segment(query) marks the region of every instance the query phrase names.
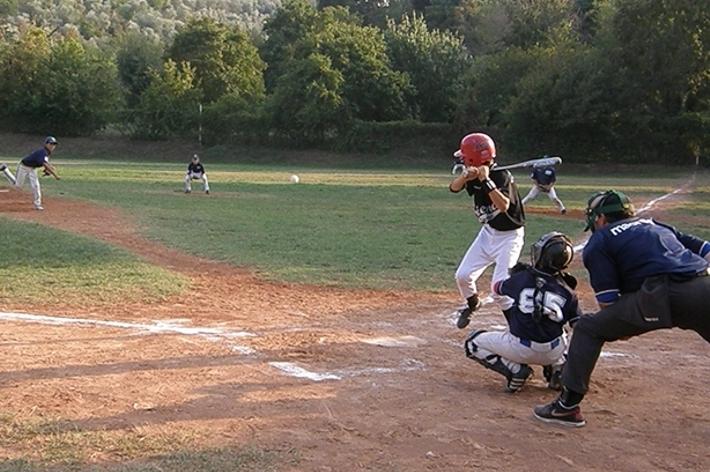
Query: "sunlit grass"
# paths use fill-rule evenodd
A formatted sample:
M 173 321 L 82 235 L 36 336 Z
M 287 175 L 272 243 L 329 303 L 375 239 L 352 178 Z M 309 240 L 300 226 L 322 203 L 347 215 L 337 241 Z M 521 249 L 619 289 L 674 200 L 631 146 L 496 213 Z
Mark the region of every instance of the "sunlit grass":
M 58 192 L 126 209 L 137 218 L 146 236 L 193 254 L 252 268 L 267 278 L 339 286 L 436 290 L 452 290 L 452 274 L 479 227 L 470 209 L 470 199 L 463 194 L 453 195 L 446 189 L 451 178 L 448 162 L 439 169 L 371 170 L 205 163 L 212 185 L 212 196 L 202 195 L 197 181 L 191 196 L 182 194 L 183 163 L 108 163 L 73 161 L 59 166 L 65 179 L 60 182 L 45 180 L 50 195 Z M 559 174 L 558 193 L 569 209 L 583 210 L 591 193 L 612 188 L 627 192 L 638 205 L 674 190 L 686 182 L 690 176 L 678 169 L 642 178 L 630 171 L 601 176 L 598 171 L 569 175 L 562 166 Z M 551 202 L 541 196 L 531 205 L 536 208 L 550 208 L 549 214 L 529 212 L 526 233 L 527 247 L 543 233 L 554 230 L 566 232 L 575 240 L 584 240 L 583 220 L 556 216 Z M 705 200 L 690 199 L 678 208 L 677 216 L 690 212 L 700 218 L 710 216 Z M 527 172 L 515 172 L 523 196 L 531 185 Z M 292 174 L 300 175 L 301 183 L 292 185 L 287 178 Z M 702 175 L 696 184 L 704 189 L 710 179 Z M 708 234 L 695 224 L 689 230 L 701 229 L 701 237 Z

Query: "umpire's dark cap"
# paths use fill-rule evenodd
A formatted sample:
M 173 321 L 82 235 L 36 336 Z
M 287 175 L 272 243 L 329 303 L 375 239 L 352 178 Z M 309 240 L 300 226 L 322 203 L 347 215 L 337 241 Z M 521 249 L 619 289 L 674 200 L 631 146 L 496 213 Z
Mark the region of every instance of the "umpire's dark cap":
M 592 229 L 597 216 L 621 213 L 627 214 L 630 216 L 634 214 L 635 210 L 628 196 L 622 192 L 614 190 L 609 190 L 604 192 L 599 192 L 593 195 L 588 201 L 586 212 L 586 224 L 585 231 Z

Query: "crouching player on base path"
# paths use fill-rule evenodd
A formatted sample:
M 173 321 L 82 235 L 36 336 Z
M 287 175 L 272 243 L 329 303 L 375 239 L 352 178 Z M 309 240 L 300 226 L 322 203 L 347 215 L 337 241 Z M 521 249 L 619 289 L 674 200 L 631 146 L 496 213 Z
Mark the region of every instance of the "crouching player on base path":
M 635 209 L 626 195 L 615 190 L 596 193 L 589 199 L 586 212 L 587 226 L 593 233 L 583 252 L 583 260 L 601 310 L 594 314 L 582 316 L 576 324 L 561 379 L 563 390 L 554 402 L 534 408 L 535 417 L 546 422 L 578 427 L 586 425 L 579 406 L 588 389 L 591 375 L 605 342 L 611 342 L 641 335 L 651 331 L 676 327 L 693 330 L 710 343 L 710 311 L 707 304 L 710 299 L 710 277 L 708 273 L 710 258 L 710 242 L 682 233 L 651 218 L 635 217 Z
M 185 183 L 185 193 L 191 193 L 192 189 L 191 184 L 191 180 L 202 180 L 205 193 L 210 194 L 209 184 L 204 167 L 201 163 L 198 155 L 194 154 L 188 166 L 184 181 Z
M 524 228 L 525 216 L 518 189 L 509 170 L 496 170 L 496 151 L 494 142 L 489 136 L 479 133 L 473 133 L 464 137 L 455 156 L 462 159 L 465 168 L 463 172 L 452 180 L 448 187 L 451 192 L 458 193 L 465 189 L 469 196 L 473 196 L 473 211 L 483 226 L 463 257 L 455 274 L 456 282 L 462 298 L 466 300 L 466 306 L 460 309 L 456 326 L 461 330 L 469 324 L 472 313 L 480 307 L 480 302 L 476 282 L 489 265 L 495 264 L 491 285 L 508 276 L 508 270 L 516 264 L 524 243 Z
M 564 324 L 574 322 L 581 316 L 575 291 L 577 283 L 573 276 L 564 272 L 571 262 L 574 254 L 570 240 L 563 233 L 551 232 L 541 237 L 531 248 L 531 265 L 519 263 L 512 269 L 510 277 L 495 284 L 494 289 L 497 295 L 504 297 L 502 303 L 509 328 L 505 331 L 474 330 L 465 341 L 465 350 L 467 357 L 480 363 L 485 367 L 501 374 L 506 378 L 506 390 L 512 393 L 519 391 L 533 372 L 529 364 L 544 365 L 543 373 L 551 389 L 559 390 L 561 386 L 559 378 L 565 361 L 566 340 L 563 331 Z

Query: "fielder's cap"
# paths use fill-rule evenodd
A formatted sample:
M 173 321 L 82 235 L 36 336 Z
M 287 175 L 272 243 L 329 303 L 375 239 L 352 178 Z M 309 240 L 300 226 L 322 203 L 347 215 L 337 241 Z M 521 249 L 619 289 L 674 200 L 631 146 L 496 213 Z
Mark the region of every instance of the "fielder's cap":
M 45 140 L 45 144 L 58 144 L 58 142 L 56 138 L 52 136 L 47 136 Z
M 599 215 L 606 215 L 616 213 L 628 213 L 632 215 L 636 212 L 628 196 L 622 192 L 614 190 L 609 190 L 604 192 L 599 192 L 593 195 L 588 201 L 586 212 L 586 224 L 585 231 L 592 229 L 594 226 L 594 222 Z

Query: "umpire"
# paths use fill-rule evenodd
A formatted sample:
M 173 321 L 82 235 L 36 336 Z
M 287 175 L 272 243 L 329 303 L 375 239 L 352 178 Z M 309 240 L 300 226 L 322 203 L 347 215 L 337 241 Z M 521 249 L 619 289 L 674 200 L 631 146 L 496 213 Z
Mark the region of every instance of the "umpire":
M 627 196 L 621 192 L 610 190 L 596 194 L 589 199 L 586 212 L 587 226 L 593 233 L 583 252 L 583 260 L 601 310 L 594 314 L 582 316 L 575 326 L 562 376 L 563 391 L 554 402 L 534 408 L 535 417 L 546 422 L 580 427 L 586 425 L 579 406 L 588 389 L 590 378 L 604 343 L 637 336 L 658 329 L 678 328 L 694 330 L 710 343 L 710 279 L 708 272 L 710 257 L 710 243 L 649 218 L 636 217 L 634 208 Z

